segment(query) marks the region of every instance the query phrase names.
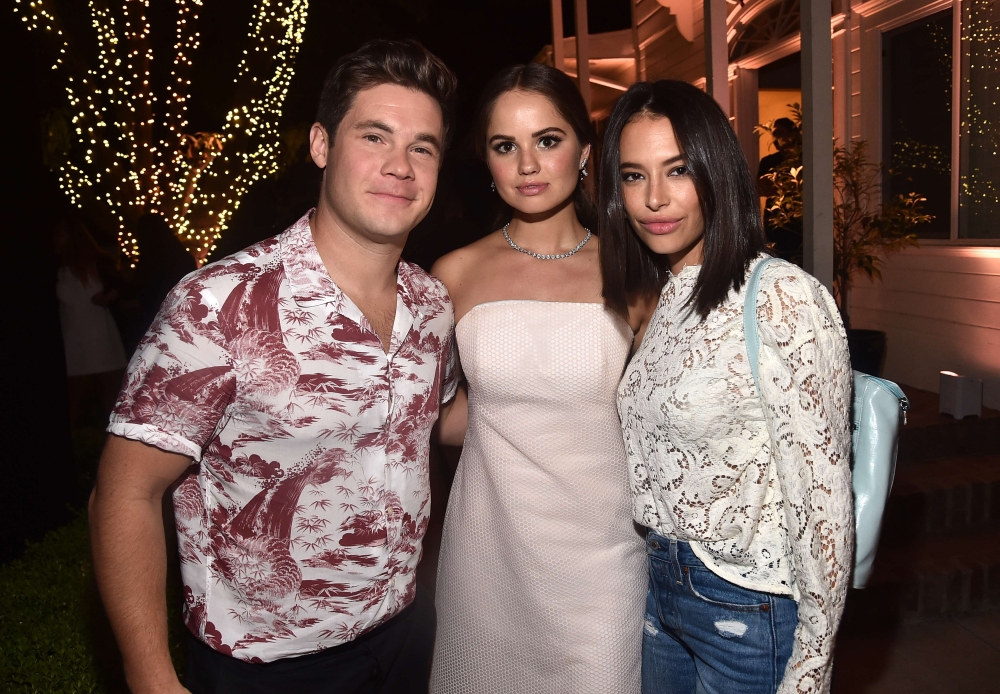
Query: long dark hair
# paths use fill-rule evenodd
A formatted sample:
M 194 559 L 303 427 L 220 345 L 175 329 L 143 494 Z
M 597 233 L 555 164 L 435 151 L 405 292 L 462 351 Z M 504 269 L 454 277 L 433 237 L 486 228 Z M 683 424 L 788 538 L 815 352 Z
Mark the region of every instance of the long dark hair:
M 697 191 L 704 222 L 704 260 L 690 300 L 695 311 L 703 318 L 724 301 L 731 289 L 738 290 L 744 281 L 749 264 L 766 247 L 755 187 L 744 154 L 726 115 L 709 95 L 688 83 L 674 80 L 634 83 L 618 100 L 611 114 L 605 136 L 599 180 L 599 223 L 602 239 L 600 248 L 604 298 L 608 306 L 625 315 L 630 297 L 653 295 L 662 288 L 667 276 L 666 259 L 655 254 L 637 237 L 627 216 L 623 201 L 620 168 L 620 139 L 625 126 L 642 115 L 669 119 Z
M 569 123 L 582 146 L 591 145 L 591 154 L 595 154 L 597 135 L 584 102 L 573 80 L 561 71 L 550 66 L 538 63 L 530 63 L 506 68 L 494 76 L 484 89 L 476 109 L 476 115 L 472 130 L 473 143 L 476 154 L 486 161 L 488 128 L 496 102 L 503 94 L 513 91 L 523 91 L 536 93 L 548 99 L 563 118 Z M 582 181 L 576 187 L 573 197 L 574 206 L 579 222 L 596 233 L 596 211 L 593 198 Z M 501 200 L 496 222 L 497 226 L 501 226 L 512 219 L 513 210 Z

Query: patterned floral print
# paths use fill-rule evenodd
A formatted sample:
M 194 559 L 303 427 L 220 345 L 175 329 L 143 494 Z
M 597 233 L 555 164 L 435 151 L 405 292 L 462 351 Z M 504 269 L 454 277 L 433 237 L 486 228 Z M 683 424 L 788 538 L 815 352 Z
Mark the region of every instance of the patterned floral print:
M 454 395 L 457 371 L 452 345 L 453 311 L 444 286 L 413 265 L 399 262 L 396 317 L 388 355 L 363 314 L 331 280 L 312 241 L 309 213 L 282 234 L 190 274 L 172 291 L 132 360 L 108 432 L 192 457 L 195 462 L 174 492 L 188 628 L 216 650 L 250 661 L 266 661 L 307 653 L 346 642 L 390 618 L 411 602 L 415 592 L 414 575 L 431 509 L 428 470 L 429 435 L 442 403 Z
M 690 542 L 694 552 L 714 573 L 744 588 L 794 596 L 800 607 L 794 649 L 779 692 L 828 692 L 834 641 L 848 587 L 853 545 L 849 413 L 852 380 L 844 328 L 832 297 L 813 277 L 795 267 L 771 265 L 762 272 L 758 305 L 761 347 L 759 368 L 765 406 L 758 394 L 748 362 L 742 325 L 745 284 L 704 320 L 685 306 L 701 267 L 688 267 L 667 282 L 646 334 L 619 387 L 619 403 L 632 479 L 635 520 L 660 534 Z

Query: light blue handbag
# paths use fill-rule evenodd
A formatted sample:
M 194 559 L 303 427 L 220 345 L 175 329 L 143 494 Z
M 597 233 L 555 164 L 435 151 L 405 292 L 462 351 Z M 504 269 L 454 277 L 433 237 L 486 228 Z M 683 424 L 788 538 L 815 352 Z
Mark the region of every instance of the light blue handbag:
M 883 512 L 892 484 L 895 470 L 899 430 L 905 423 L 909 404 L 905 395 L 895 383 L 859 372 L 853 371 L 853 404 L 851 418 L 853 431 L 852 448 L 852 481 L 856 530 L 856 542 L 853 581 L 853 588 L 864 588 L 871 573 L 880 534 Z M 776 258 L 767 258 L 757 264 L 748 282 L 744 308 L 744 330 L 749 361 L 758 392 L 761 393 L 758 371 L 758 359 L 760 343 L 756 315 L 757 293 L 760 275 L 765 266 L 771 263 L 788 263 Z

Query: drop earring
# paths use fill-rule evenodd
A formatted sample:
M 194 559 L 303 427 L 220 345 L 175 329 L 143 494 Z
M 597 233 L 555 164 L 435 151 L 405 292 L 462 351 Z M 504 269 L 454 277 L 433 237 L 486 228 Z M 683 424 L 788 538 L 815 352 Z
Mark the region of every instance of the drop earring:
M 496 190 L 495 181 L 491 181 L 490 188 L 492 192 L 496 192 Z
M 581 164 L 580 171 L 580 180 L 582 180 L 589 175 L 588 171 L 586 169 L 587 159 L 585 158 Z

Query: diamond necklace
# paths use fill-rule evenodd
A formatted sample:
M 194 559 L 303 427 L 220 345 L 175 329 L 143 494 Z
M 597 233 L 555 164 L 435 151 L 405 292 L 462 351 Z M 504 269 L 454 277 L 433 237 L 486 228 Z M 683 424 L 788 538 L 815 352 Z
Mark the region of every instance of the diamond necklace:
M 556 260 L 566 258 L 575 254 L 585 246 L 592 236 L 592 232 L 584 227 L 587 233 L 584 239 L 572 250 L 561 254 L 540 254 L 518 246 L 511 238 L 508 233 L 508 229 L 510 222 L 504 225 L 502 231 L 503 235 L 511 248 L 540 260 Z

